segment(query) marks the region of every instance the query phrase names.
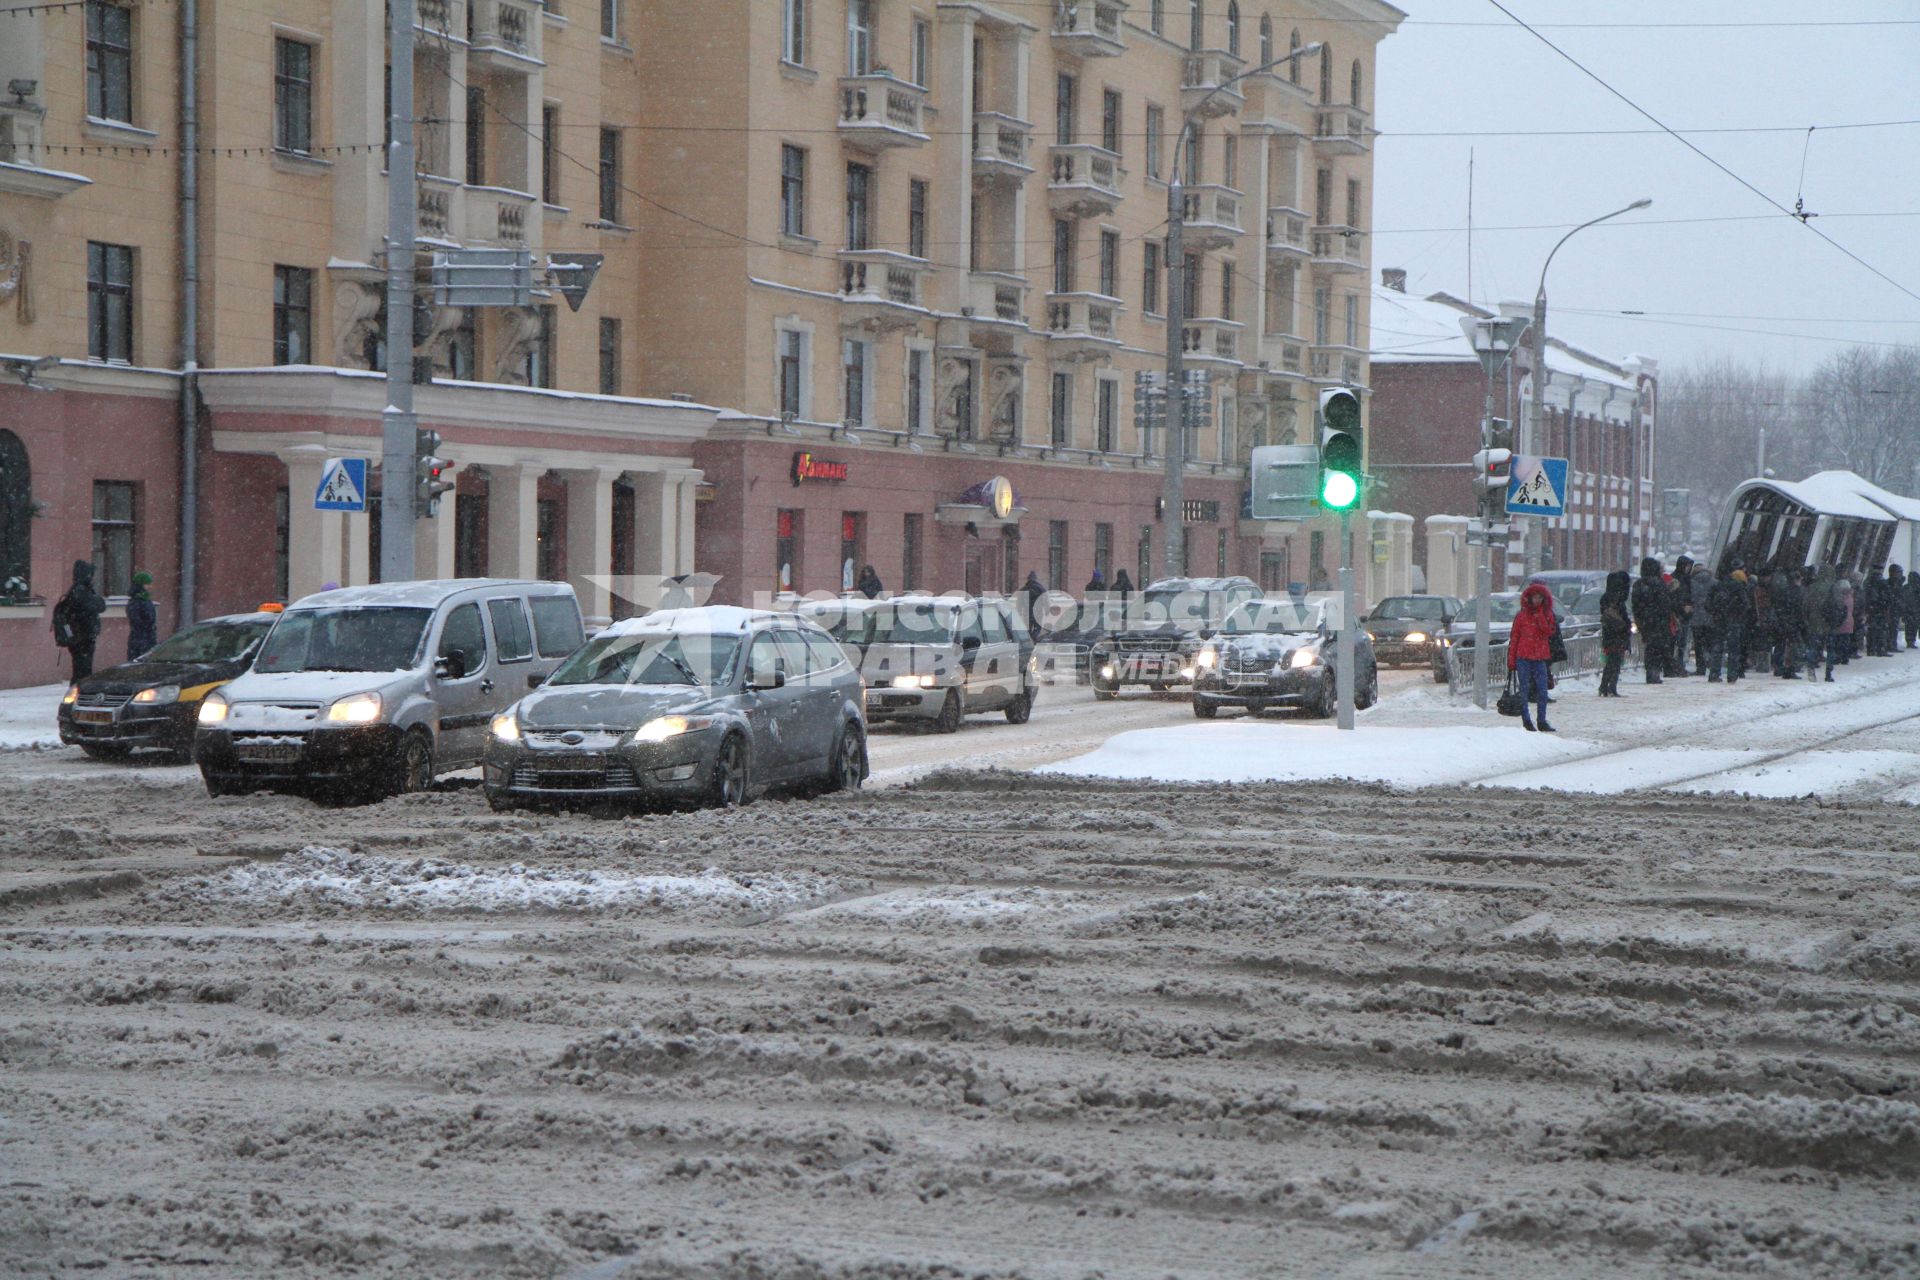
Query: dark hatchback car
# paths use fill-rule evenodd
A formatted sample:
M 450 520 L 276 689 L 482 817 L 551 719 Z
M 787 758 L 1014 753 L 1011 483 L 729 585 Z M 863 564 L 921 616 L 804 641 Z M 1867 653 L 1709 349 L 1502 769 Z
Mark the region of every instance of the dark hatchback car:
M 1452 596 L 1421 594 L 1393 596 L 1383 599 L 1363 621 L 1364 629 L 1372 641 L 1378 661 L 1390 665 L 1418 665 L 1428 663 L 1461 608 L 1461 601 Z
M 78 745 L 92 758 L 118 760 L 139 748 L 158 748 L 182 762 L 192 759 L 198 709 L 205 695 L 248 670 L 279 613 L 265 611 L 211 618 L 180 630 L 136 661 L 95 672 L 69 688 L 57 712 L 61 742 Z
M 493 808 L 577 802 L 659 802 L 734 807 L 775 786 L 827 791 L 856 789 L 868 775 L 862 678 L 833 638 L 819 626 L 790 614 L 715 606 L 664 611 L 614 624 L 589 640 L 538 689 L 492 720 L 482 781 Z

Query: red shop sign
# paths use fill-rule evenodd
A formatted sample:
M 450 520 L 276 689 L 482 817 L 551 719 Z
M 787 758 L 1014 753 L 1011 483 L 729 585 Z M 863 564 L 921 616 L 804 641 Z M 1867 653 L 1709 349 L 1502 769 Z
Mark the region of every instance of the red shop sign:
M 792 482 L 796 487 L 807 481 L 825 481 L 842 482 L 849 478 L 849 463 L 842 461 L 836 461 L 817 458 L 808 451 L 799 451 L 794 454 L 791 473 Z

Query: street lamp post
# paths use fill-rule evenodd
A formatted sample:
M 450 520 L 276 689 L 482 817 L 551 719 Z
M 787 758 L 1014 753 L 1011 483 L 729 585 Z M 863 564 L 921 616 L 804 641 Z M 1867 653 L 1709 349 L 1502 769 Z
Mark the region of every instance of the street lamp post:
M 1546 349 L 1546 277 L 1553 258 L 1568 239 L 1582 230 L 1627 213 L 1650 207 L 1651 198 L 1643 198 L 1627 206 L 1574 227 L 1557 242 L 1543 265 L 1535 301 L 1532 326 L 1533 372 L 1532 402 L 1519 452 L 1525 456 L 1534 456 L 1543 443 L 1545 435 Z M 1528 517 L 1525 539 L 1524 569 L 1528 579 L 1540 570 L 1543 522 L 1540 517 Z M 1636 473 L 1634 482 L 1636 495 L 1640 480 Z
M 1238 82 L 1322 50 L 1323 44 L 1315 42 L 1222 81 L 1185 113 L 1175 145 L 1169 174 L 1167 228 L 1165 247 L 1167 289 L 1166 316 L 1167 321 L 1165 447 L 1163 495 L 1165 534 L 1163 552 L 1164 576 L 1181 576 L 1185 565 L 1184 470 L 1186 463 L 1186 399 L 1184 359 L 1185 289 L 1184 235 L 1185 208 L 1181 164 L 1195 117 L 1213 96 Z

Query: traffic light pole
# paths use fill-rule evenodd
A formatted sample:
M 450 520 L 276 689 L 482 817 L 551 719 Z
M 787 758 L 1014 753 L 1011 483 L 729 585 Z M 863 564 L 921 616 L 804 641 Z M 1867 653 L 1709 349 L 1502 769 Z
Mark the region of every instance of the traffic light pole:
M 1356 651 L 1356 630 L 1354 578 L 1351 562 L 1350 537 L 1351 513 L 1343 510 L 1340 519 L 1340 555 L 1338 572 L 1342 597 L 1341 625 L 1337 637 L 1337 666 L 1336 671 L 1337 729 L 1350 731 L 1355 728 L 1355 705 L 1356 673 L 1354 668 Z
M 382 476 L 380 581 L 393 582 L 414 579 L 416 417 L 413 410 L 413 325 L 416 200 L 412 109 L 414 96 L 414 0 L 388 0 L 391 95 L 389 119 L 387 273 L 385 340 L 387 402 L 382 415 Z
M 1175 147 L 1168 187 L 1168 210 L 1165 246 L 1168 295 L 1166 303 L 1167 329 L 1163 502 L 1164 577 L 1176 577 L 1184 574 L 1184 472 L 1186 461 L 1186 395 L 1184 361 L 1184 195 L 1181 178 L 1181 155 L 1186 134 L 1184 127 Z

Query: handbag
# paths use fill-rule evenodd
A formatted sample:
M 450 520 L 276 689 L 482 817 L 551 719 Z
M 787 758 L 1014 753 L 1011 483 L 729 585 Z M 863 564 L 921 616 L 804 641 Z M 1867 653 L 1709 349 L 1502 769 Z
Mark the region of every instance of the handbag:
M 1505 688 L 1498 697 L 1495 708 L 1501 716 L 1518 717 L 1524 713 L 1525 703 L 1519 687 L 1517 673 L 1510 671 Z
M 1549 636 L 1549 663 L 1563 663 L 1569 661 L 1569 653 L 1560 631 L 1557 627 Z

